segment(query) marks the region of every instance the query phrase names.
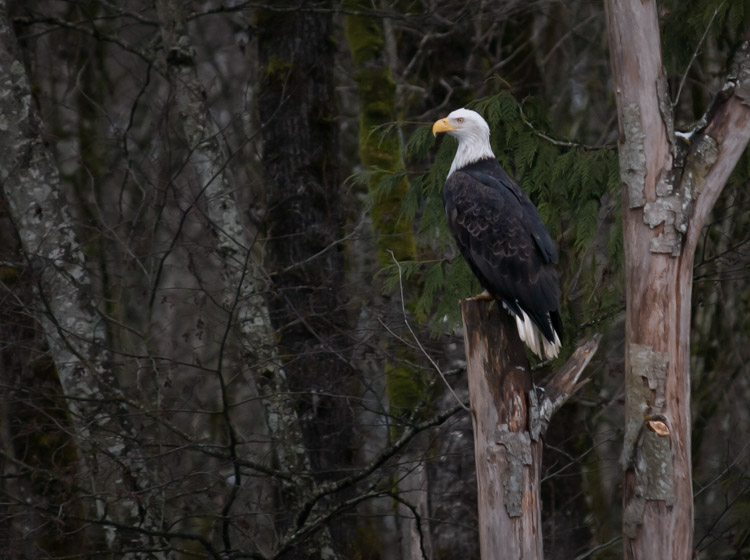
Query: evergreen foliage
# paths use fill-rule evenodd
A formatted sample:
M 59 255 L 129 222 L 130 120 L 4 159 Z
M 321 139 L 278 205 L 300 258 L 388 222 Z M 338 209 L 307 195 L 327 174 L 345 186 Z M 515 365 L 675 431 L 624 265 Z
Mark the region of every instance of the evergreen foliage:
M 750 0 L 662 0 L 660 3 L 663 15 L 661 19 L 664 57 L 670 75 L 681 75 L 690 62 L 702 37 L 707 30 L 714 40 L 721 44 L 730 45 L 730 51 L 736 49 L 736 44 L 743 39 L 750 14 Z
M 600 217 L 603 200 L 617 191 L 619 184 L 615 146 L 595 150 L 571 142 L 555 140 L 543 106 L 531 97 L 520 102 L 508 91 L 478 100 L 467 106 L 483 115 L 490 125 L 492 146 L 498 159 L 536 204 L 560 252 L 560 267 L 567 332 L 575 339 L 578 325 L 594 321 L 621 307 L 620 285 L 598 286 L 600 271 L 604 266 L 615 278 L 623 255 L 620 229 L 613 215 L 607 222 Z M 417 127 L 406 142 L 405 153 L 410 168 L 426 167 L 425 171 L 413 175 L 402 205 L 401 220 L 415 220 L 420 260 L 401 263 L 402 282 L 420 274 L 420 292 L 413 310 L 419 320 L 431 320 L 431 333 L 439 334 L 456 326 L 460 320 L 458 300 L 482 290 L 456 249 L 447 227 L 442 201 L 442 187 L 456 149 L 456 141 L 448 135 L 438 145 L 433 162 L 430 157 L 435 144 L 430 123 Z M 386 290 L 394 289 L 399 282 L 397 266 L 384 268 Z M 596 255 L 591 249 L 595 237 L 600 230 L 606 235 L 605 250 Z M 566 287 L 574 279 L 581 296 L 571 302 Z M 375 192 L 390 190 L 395 178 L 383 177 Z

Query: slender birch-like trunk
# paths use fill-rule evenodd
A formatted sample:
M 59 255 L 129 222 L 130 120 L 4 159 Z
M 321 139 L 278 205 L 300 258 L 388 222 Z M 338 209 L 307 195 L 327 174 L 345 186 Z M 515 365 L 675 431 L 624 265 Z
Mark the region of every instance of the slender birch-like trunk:
M 247 364 L 256 364 L 256 371 L 245 371 L 249 383 L 256 385 L 265 403 L 267 420 L 271 436 L 276 442 L 275 450 L 282 470 L 294 472 L 309 469 L 309 464 L 302 445 L 302 437 L 295 412 L 284 396 L 288 392 L 285 373 L 279 362 L 267 306 L 257 286 L 262 277 L 252 253 L 253 241 L 243 224 L 232 192 L 235 187 L 227 167 L 228 155 L 221 145 L 220 132 L 205 105 L 203 88 L 196 73 L 194 55 L 183 17 L 177 4 L 170 0 L 157 0 L 157 5 L 163 40 L 167 54 L 167 73 L 185 137 L 191 150 L 191 165 L 195 168 L 200 181 L 202 205 L 215 233 L 216 251 L 222 263 L 222 307 L 229 313 L 228 321 L 236 322 L 240 330 Z M 256 384 L 253 375 L 264 381 Z
M 282 481 L 289 494 L 298 495 L 301 503 L 313 493 L 313 481 L 305 475 L 311 468 L 298 418 L 291 400 L 285 371 L 280 362 L 267 305 L 258 288 L 262 275 L 253 253 L 253 241 L 242 221 L 233 192 L 236 188 L 228 170 L 229 151 L 221 144 L 221 133 L 206 106 L 203 88 L 196 71 L 194 53 L 185 21 L 178 2 L 171 0 L 156 0 L 156 5 L 166 57 L 166 71 L 184 135 L 191 150 L 190 163 L 196 171 L 201 188 L 199 205 L 204 209 L 214 231 L 217 254 L 223 267 L 221 271 L 222 293 L 221 304 L 228 314 L 227 321 L 237 325 L 243 350 L 245 386 L 252 386 L 262 398 L 268 428 L 279 469 L 290 476 Z M 219 367 L 223 403 L 230 443 L 238 438 L 229 410 L 247 398 L 235 390 L 230 395 L 226 388 L 225 372 Z M 320 550 L 329 551 L 325 558 L 335 558 L 328 529 L 320 529 L 315 540 Z M 259 458 L 235 456 L 235 484 L 240 485 L 243 458 L 256 463 Z M 281 536 L 280 547 L 286 546 L 286 541 L 301 527 L 293 526 L 285 537 Z
M 25 68 L 17 54 L 16 40 L 9 22 L 5 1 L 0 1 L 0 162 L 0 179 L 9 210 L 35 283 L 36 304 L 34 317 L 41 323 L 65 398 L 79 454 L 81 499 L 90 506 L 89 514 L 103 526 L 108 547 L 121 558 L 136 558 L 136 553 L 122 553 L 123 549 L 153 550 L 154 557 L 162 556 L 160 508 L 147 491 L 155 477 L 149 470 L 145 453 L 136 442 L 137 433 L 129 421 L 129 411 L 118 385 L 102 321 L 94 301 L 83 249 L 77 238 L 70 208 L 65 198 L 56 164 L 44 140 L 44 127 L 37 113 Z

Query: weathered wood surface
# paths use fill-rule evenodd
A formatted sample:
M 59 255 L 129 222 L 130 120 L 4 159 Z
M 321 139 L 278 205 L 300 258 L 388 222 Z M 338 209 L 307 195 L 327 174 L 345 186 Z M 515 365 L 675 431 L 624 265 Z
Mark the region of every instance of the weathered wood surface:
M 580 347 L 566 364 L 548 382 L 549 391 L 536 391 L 523 345 L 518 337 L 515 321 L 498 303 L 463 299 L 461 303 L 469 389 L 474 430 L 475 457 L 478 487 L 479 533 L 481 557 L 485 560 L 508 558 L 523 560 L 540 560 L 543 556 L 541 521 L 540 478 L 542 451 L 542 437 L 551 416 L 574 390 L 581 373 L 597 349 L 600 337 L 596 336 Z
M 673 110 L 662 63 L 656 2 L 652 0 L 606 0 L 605 8 L 618 111 L 620 167 L 623 195 L 623 226 L 626 280 L 626 422 L 624 447 L 621 459 L 624 472 L 623 511 L 624 554 L 626 559 L 668 558 L 686 560 L 693 557 L 693 513 L 691 469 L 689 347 L 693 257 L 698 238 L 713 205 L 750 136 L 750 51 L 746 42 L 739 50 L 724 87 L 692 138 L 689 150 L 674 138 Z M 654 421 L 664 428 L 653 431 Z
M 537 484 L 540 476 L 542 445 L 541 440 L 531 441 L 529 429 L 529 405 L 527 396 L 533 387 L 527 358 L 517 334 L 514 320 L 497 304 L 467 300 L 461 302 L 464 325 L 464 335 L 470 398 L 473 417 L 478 494 L 480 551 L 483 559 L 499 558 L 498 551 L 503 551 L 503 557 L 528 560 L 541 558 L 542 548 L 540 492 Z

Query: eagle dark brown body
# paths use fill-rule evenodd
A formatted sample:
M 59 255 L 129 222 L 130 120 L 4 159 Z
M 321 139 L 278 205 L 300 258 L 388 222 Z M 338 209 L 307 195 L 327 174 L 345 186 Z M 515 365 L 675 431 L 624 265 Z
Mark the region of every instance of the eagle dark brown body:
M 456 158 L 443 188 L 443 200 L 449 226 L 462 255 L 485 290 L 502 303 L 515 316 L 521 338 L 540 357 L 549 359 L 558 356 L 562 324 L 559 312 L 560 293 L 556 249 L 535 206 L 524 192 L 507 174 L 492 153 L 489 143 L 489 126 L 475 111 L 460 109 L 434 125 L 433 131 L 445 131 L 457 137 L 460 142 Z

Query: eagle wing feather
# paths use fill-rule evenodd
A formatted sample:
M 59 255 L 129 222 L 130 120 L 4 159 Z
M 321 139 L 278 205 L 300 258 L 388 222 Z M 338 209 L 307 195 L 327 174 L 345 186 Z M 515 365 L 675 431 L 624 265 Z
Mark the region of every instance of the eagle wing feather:
M 497 163 L 502 174 L 466 169 L 455 172 L 446 181 L 443 192 L 443 198 L 450 228 L 464 257 L 484 288 L 501 300 L 518 316 L 523 309 L 532 319 L 547 339 L 552 340 L 554 336 L 552 322 L 558 323 L 559 280 L 554 265 L 557 261 L 557 255 L 552 241 L 537 211 L 526 195 L 505 173 Z

